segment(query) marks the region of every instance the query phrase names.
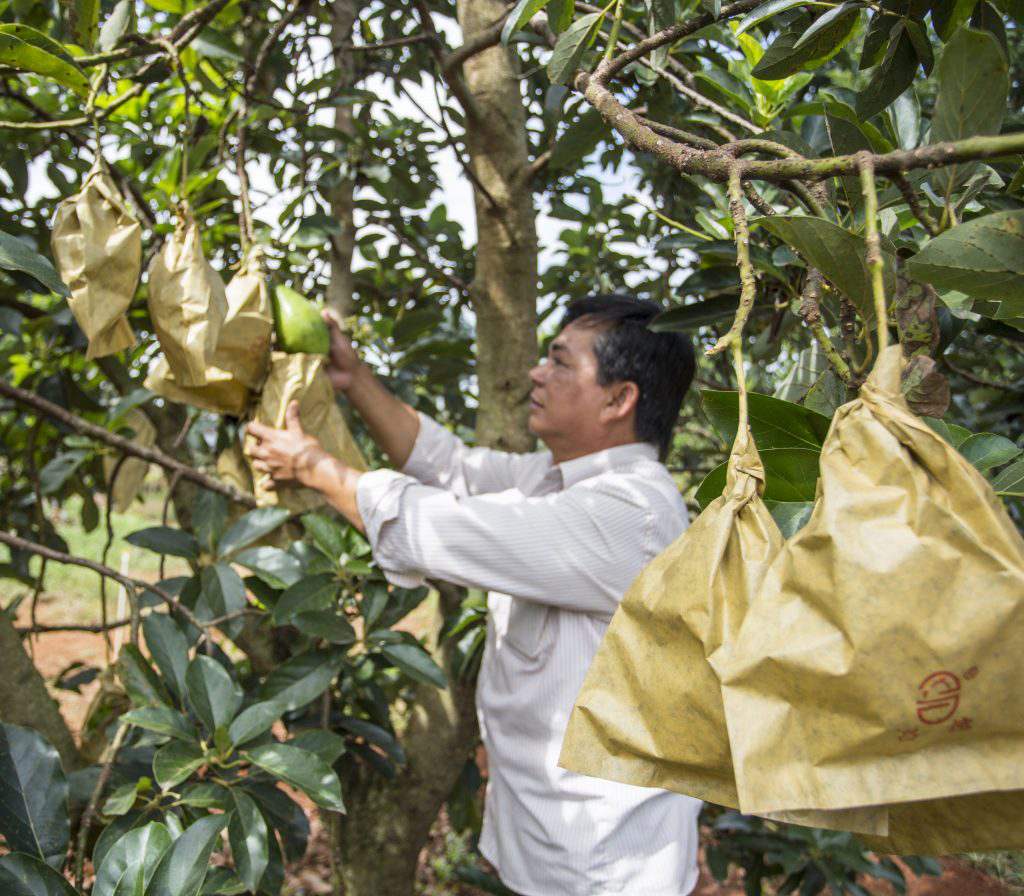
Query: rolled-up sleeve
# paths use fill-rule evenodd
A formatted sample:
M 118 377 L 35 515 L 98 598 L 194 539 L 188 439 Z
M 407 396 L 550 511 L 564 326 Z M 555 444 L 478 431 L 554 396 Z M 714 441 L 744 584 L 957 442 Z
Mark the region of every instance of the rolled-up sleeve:
M 525 497 L 516 490 L 466 497 L 415 482 L 411 477 L 389 471 L 377 471 L 360 477 L 357 498 L 375 558 L 391 583 L 412 588 L 430 578 L 513 595 L 526 600 L 577 611 L 612 614 L 633 578 L 653 558 L 647 549 L 654 513 L 647 495 L 636 484 L 595 480 L 543 497 Z
M 420 411 L 419 416 L 420 428 L 411 453 L 402 471 L 425 485 L 436 486 L 465 496 L 489 492 L 498 492 L 517 487 L 530 472 L 548 464 L 542 453 L 519 454 L 482 447 L 469 447 L 455 435 Z

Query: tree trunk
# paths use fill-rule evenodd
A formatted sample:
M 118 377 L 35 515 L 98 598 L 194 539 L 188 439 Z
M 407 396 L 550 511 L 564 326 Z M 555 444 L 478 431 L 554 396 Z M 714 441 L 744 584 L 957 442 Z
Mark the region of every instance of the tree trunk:
M 65 771 L 73 770 L 81 764 L 79 750 L 55 700 L 50 696 L 43 678 L 28 655 L 11 619 L 6 613 L 0 612 L 0 655 L 4 672 L 4 685 L 0 690 L 0 718 L 3 722 L 30 728 L 42 734 L 58 752 Z
M 354 146 L 350 143 L 345 152 L 346 166 L 338 185 L 331 190 L 328 198 L 333 216 L 340 228 L 340 233 L 332 235 L 329 255 L 331 274 L 326 293 L 326 305 L 341 317 L 351 314 L 354 288 L 352 266 L 355 243 L 354 191 L 355 181 L 353 173 L 357 155 Z M 335 0 L 331 6 L 332 26 L 332 42 L 336 48 L 334 54 L 338 93 L 342 94 L 353 87 L 357 78 L 355 54 L 342 46 L 351 42 L 353 26 L 358 14 L 358 6 L 354 0 Z M 336 107 L 334 127 L 354 139 L 355 131 L 351 106 L 340 105 Z
M 475 274 L 470 293 L 477 318 L 477 370 L 479 385 L 479 409 L 476 432 L 478 443 L 508 450 L 529 450 L 533 443 L 527 429 L 529 383 L 528 372 L 537 361 L 536 312 L 538 270 L 536 226 L 532 192 L 524 175 L 530 163 L 525 110 L 516 60 L 507 48 L 497 45 L 467 59 L 462 72 L 475 108 L 467 117 L 466 141 L 475 180 L 474 195 L 478 234 Z M 505 0 L 458 0 L 457 15 L 467 42 L 506 13 Z

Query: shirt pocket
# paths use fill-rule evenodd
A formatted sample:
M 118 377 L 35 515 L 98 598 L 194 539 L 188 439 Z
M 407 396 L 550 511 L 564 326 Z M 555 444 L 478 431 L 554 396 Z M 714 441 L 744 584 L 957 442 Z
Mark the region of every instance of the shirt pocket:
M 542 652 L 551 608 L 541 604 L 513 597 L 511 601 L 506 636 L 508 643 L 526 657 L 535 658 Z

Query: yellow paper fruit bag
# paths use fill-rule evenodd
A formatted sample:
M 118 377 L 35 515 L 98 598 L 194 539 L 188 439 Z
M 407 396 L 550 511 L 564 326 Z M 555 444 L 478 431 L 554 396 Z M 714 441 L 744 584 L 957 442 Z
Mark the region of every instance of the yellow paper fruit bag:
M 720 669 L 741 807 L 754 814 L 784 810 L 890 806 L 894 836 L 914 823 L 910 811 L 942 813 L 950 806 L 896 806 L 908 802 L 987 794 L 992 809 L 1020 797 L 998 792 L 1024 789 L 1024 717 L 1019 696 L 1024 688 L 1024 542 L 986 480 L 956 450 L 912 413 L 900 393 L 901 347 L 884 349 L 858 398 L 838 409 L 822 451 L 818 501 L 807 525 L 788 541 L 768 572 L 761 593 L 744 620 L 726 666 Z M 1006 839 L 1020 838 L 1024 815 L 1007 833 Z
M 133 346 L 136 341 L 126 316 L 137 286 L 141 269 L 141 227 L 127 205 L 104 164 L 98 160 L 88 174 L 79 192 L 61 202 L 57 210 L 51 238 L 53 255 L 62 278 L 70 289 L 69 308 L 89 341 L 86 357 L 91 360 L 109 355 Z
M 180 208 L 176 229 L 153 259 L 149 268 L 149 295 L 148 304 L 151 320 L 175 383 L 180 386 L 192 387 L 206 384 L 206 369 L 212 364 L 220 333 L 227 311 L 227 302 L 224 284 L 203 255 L 199 230 L 190 210 L 183 204 Z
M 765 571 L 782 547 L 783 538 L 762 499 L 765 471 L 752 439 L 744 428 L 740 431 L 729 460 L 726 488 L 678 539 L 641 572 L 622 601 L 597 652 L 571 714 L 558 763 L 573 772 L 630 784 L 667 789 L 734 808 L 739 806 L 720 687 L 713 665 L 726 651 L 756 595 Z M 776 820 L 833 829 L 885 833 L 887 829 L 885 810 L 859 810 L 850 812 L 781 813 Z
M 318 439 L 325 451 L 356 469 L 365 470 L 366 464 L 335 401 L 333 389 L 324 369 L 324 358 L 318 355 L 292 354 L 274 351 L 271 356 L 270 368 L 254 417 L 255 421 L 277 429 L 284 429 L 287 406 L 293 401 L 298 401 L 300 421 L 304 431 Z M 252 469 L 253 491 L 260 506 L 280 505 L 295 513 L 312 509 L 325 503 L 320 492 L 301 487 L 283 486 L 268 490 L 269 474 Z M 245 441 L 246 452 L 252 447 L 253 439 L 247 434 Z
M 126 512 L 140 491 L 150 465 L 147 461 L 131 456 L 123 456 L 116 454 L 108 454 L 103 457 L 104 476 L 110 489 L 112 509 L 121 513 Z M 156 431 L 153 425 L 141 410 L 134 408 L 126 413 L 122 424 L 135 432 L 130 440 L 143 447 L 152 447 L 156 441 Z M 111 488 L 110 483 L 116 471 L 116 477 Z
M 260 254 L 255 250 L 248 255 L 226 289 L 227 313 L 220 331 L 212 363 L 206 368 L 204 385 L 190 387 L 179 385 L 166 359 L 161 356 L 156 360 L 145 383 L 146 387 L 170 400 L 191 405 L 217 413 L 241 416 L 246 412 L 254 390 L 258 391 L 265 376 L 269 360 L 273 327 L 269 294 Z

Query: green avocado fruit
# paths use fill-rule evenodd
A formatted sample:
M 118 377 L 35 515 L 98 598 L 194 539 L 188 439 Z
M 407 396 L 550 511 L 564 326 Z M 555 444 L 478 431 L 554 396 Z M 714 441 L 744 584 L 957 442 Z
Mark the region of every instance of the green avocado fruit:
M 318 307 L 298 292 L 285 285 L 278 285 L 275 289 L 273 306 L 275 327 L 277 335 L 278 348 L 287 353 L 300 353 L 325 355 L 329 353 L 330 337 L 328 328 L 322 317 Z

